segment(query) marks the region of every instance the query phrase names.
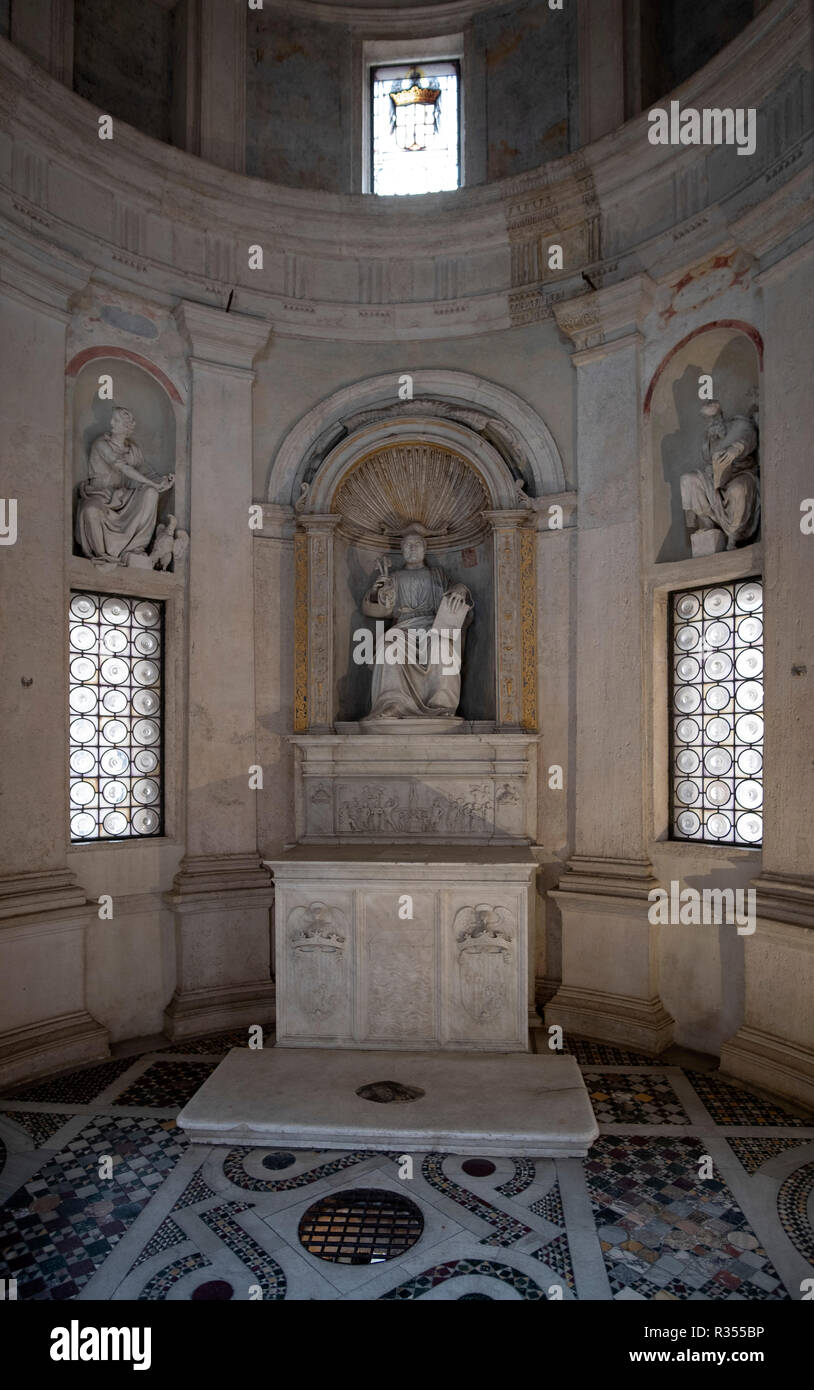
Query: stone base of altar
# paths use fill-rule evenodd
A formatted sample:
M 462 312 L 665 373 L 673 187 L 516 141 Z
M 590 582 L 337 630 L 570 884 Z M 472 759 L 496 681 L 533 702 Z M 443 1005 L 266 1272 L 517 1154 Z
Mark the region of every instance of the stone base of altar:
M 281 860 L 267 861 L 275 876 L 277 1043 L 287 1047 L 524 1051 L 528 1048 L 528 1018 L 534 1002 L 529 992 L 533 977 L 533 910 L 536 863 L 529 849 L 468 846 L 368 847 L 333 846 L 328 859 L 323 848 L 299 846 Z
M 182 1110 L 177 1123 L 190 1139 L 201 1143 L 308 1149 L 362 1149 L 415 1152 L 440 1150 L 462 1155 L 487 1153 L 492 1156 L 584 1157 L 599 1132 L 584 1082 L 574 1057 L 563 1057 L 411 1053 L 234 1048 Z M 378 1100 L 359 1095 L 359 1089 L 374 1086 Z

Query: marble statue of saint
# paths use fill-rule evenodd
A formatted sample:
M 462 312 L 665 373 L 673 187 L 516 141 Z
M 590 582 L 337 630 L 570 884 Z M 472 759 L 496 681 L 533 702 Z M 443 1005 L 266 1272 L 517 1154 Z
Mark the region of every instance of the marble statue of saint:
M 680 481 L 681 497 L 687 527 L 691 534 L 694 553 L 703 552 L 695 537 L 704 532 L 714 532 L 721 545 L 703 546 L 703 550 L 723 547 L 726 537 L 726 549 L 730 550 L 751 540 L 757 532 L 760 516 L 760 491 L 757 455 L 757 433 L 754 423 L 745 416 L 725 417 L 719 401 L 710 401 L 700 409 L 708 421 L 701 452 L 704 467 L 700 470 L 682 475 Z
M 137 421 L 126 407 L 115 407 L 112 412 L 109 430 L 94 440 L 89 451 L 89 478 L 79 485 L 75 533 L 77 542 L 83 554 L 96 561 L 116 564 L 141 563 L 142 567 L 151 568 L 153 563 L 145 553 L 155 533 L 159 495 L 173 487 L 174 473 L 163 477 L 152 476 L 145 471 L 142 451 L 131 437 Z
M 371 710 L 366 722 L 387 719 L 439 719 L 455 717 L 460 699 L 463 629 L 471 620 L 474 601 L 465 585 L 451 582 L 440 567 L 424 564 L 426 547 L 424 527 L 412 522 L 400 540 L 405 567 L 390 572 L 387 559 L 378 560 L 379 575 L 363 599 L 362 610 L 366 617 L 391 622 L 387 631 L 379 627 L 373 668 Z M 401 632 L 400 659 L 391 662 L 384 658 L 387 646 L 392 650 Z M 448 659 L 456 647 L 458 661 Z

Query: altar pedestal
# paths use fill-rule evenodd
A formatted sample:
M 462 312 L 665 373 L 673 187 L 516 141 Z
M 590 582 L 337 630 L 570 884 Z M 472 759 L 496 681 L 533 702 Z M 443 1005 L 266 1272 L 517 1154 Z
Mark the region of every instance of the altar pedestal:
M 299 846 L 282 859 L 267 862 L 275 878 L 277 1038 L 278 1046 L 409 1050 L 524 1051 L 528 1049 L 528 989 L 535 864 L 529 849 L 466 846 L 406 848 L 369 845 L 323 848 Z

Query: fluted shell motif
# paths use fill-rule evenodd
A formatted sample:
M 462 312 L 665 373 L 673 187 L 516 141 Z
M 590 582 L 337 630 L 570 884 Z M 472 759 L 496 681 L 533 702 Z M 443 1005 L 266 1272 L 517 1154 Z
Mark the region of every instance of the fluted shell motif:
M 399 536 L 410 521 L 417 521 L 427 529 L 429 547 L 443 538 L 443 545 L 464 543 L 482 535 L 486 528 L 480 514 L 490 506 L 487 493 L 478 475 L 460 455 L 435 445 L 420 443 L 401 443 L 380 449 L 360 462 L 344 480 L 334 498 L 332 510 L 342 516 L 341 530 L 350 538 L 380 544 L 382 535 Z

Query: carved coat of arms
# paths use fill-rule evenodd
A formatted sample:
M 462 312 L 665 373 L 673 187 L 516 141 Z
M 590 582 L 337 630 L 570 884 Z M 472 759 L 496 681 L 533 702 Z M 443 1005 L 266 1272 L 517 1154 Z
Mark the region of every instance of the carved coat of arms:
M 456 914 L 453 926 L 457 950 L 461 1000 L 464 1008 L 471 1018 L 479 1023 L 492 1022 L 510 1005 L 514 977 L 512 962 L 514 954 L 513 916 L 507 908 L 480 904 L 462 908 Z
M 291 967 L 296 996 L 303 1013 L 319 1021 L 333 1013 L 343 993 L 344 981 L 344 956 L 347 939 L 347 925 L 343 914 L 337 909 L 320 902 L 314 902 L 309 905 L 296 907 L 289 913 L 287 925 Z

